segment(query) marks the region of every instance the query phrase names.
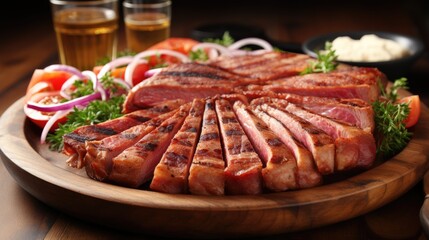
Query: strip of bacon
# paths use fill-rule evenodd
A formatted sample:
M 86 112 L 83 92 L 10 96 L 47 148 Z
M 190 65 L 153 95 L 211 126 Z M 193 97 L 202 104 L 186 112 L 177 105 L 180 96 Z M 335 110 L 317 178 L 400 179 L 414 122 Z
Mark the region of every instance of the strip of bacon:
M 123 151 L 136 143 L 147 134 L 159 126 L 166 120 L 174 115 L 179 110 L 173 110 L 173 111 L 163 114 L 148 121 L 125 130 L 118 134 L 101 139 L 103 140 L 86 141 L 86 149 L 87 153 L 85 156 L 86 171 L 88 176 L 94 179 L 101 181 L 105 180 L 109 176 L 112 166 L 112 159 Z
M 154 169 L 159 162 L 162 156 L 168 147 L 173 137 L 180 128 L 189 111 L 191 103 L 181 106 L 179 111 L 172 117 L 163 122 L 160 126 L 145 136 L 138 142 L 131 147 L 126 149 L 112 160 L 112 170 L 108 179 L 120 185 L 137 188 L 138 187 L 152 178 Z
M 299 188 L 307 188 L 316 186 L 321 184 L 323 180 L 321 174 L 317 170 L 312 155 L 306 147 L 304 146 L 293 137 L 291 132 L 279 121 L 254 106 L 250 106 L 255 114 L 274 132 L 275 132 L 282 142 L 292 150 L 296 159 L 298 170 L 298 182 Z
M 193 159 L 190 169 L 188 181 L 189 190 L 192 194 L 201 195 L 224 195 L 225 181 L 224 171 L 225 163 L 223 158 L 217 119 L 215 109 L 215 103 L 213 99 L 207 99 L 206 101 L 201 134 L 199 140 Z
M 231 104 L 226 100 L 221 99 L 216 101 L 216 110 L 223 142 L 223 148 L 225 151 L 225 157 L 227 161 L 227 167 L 225 168 L 226 194 L 260 194 L 262 191 L 262 181 L 261 177 L 262 163 L 258 155 L 254 150 L 248 138 L 245 134 L 234 113 Z
M 202 99 L 194 99 L 190 112 L 179 131 L 172 140 L 171 143 L 156 167 L 154 172 L 154 176 L 150 185 L 150 189 L 161 192 L 170 193 L 186 193 L 188 188 L 187 186 L 189 169 L 197 142 L 201 127 L 201 123 L 203 115 L 205 101 Z
M 88 125 L 80 127 L 73 131 L 72 133 L 64 135 L 64 144 L 63 153 L 71 157 L 66 162 L 72 167 L 81 168 L 85 165 L 84 158 L 86 153 L 85 142 L 88 141 L 100 140 L 106 137 L 117 134 L 133 126 L 140 124 L 164 113 L 171 111 L 179 107 L 185 102 L 182 100 L 174 100 L 170 101 L 165 101 L 151 108 L 136 111 L 125 115 L 121 117 L 97 124 L 93 125 Z
M 257 109 L 264 111 L 281 122 L 285 126 L 289 129 L 293 136 L 306 146 L 312 154 L 319 172 L 324 175 L 333 173 L 335 169 L 335 147 L 333 139 L 323 131 L 315 127 L 315 126 L 304 119 L 296 116 L 282 109 L 282 108 L 272 104 L 263 104 L 257 106 Z
M 265 166 L 262 171 L 265 187 L 272 191 L 285 191 L 289 189 L 294 189 L 298 188 L 297 179 L 297 169 L 296 160 L 289 148 L 276 136 L 262 120 L 255 116 L 253 112 L 248 109 L 242 102 L 236 101 L 233 106 L 235 112 L 240 123 L 256 151 L 265 164 Z

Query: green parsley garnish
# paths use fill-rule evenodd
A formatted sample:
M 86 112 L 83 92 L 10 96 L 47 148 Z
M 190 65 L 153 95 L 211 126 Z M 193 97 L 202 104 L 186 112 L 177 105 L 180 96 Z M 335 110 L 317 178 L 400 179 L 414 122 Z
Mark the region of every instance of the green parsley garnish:
M 197 50 L 189 52 L 189 57 L 191 60 L 192 61 L 199 61 L 204 62 L 208 60 L 209 58 L 206 52 L 202 49 L 197 49 Z
M 225 46 L 225 47 L 229 46 L 235 42 L 235 41 L 231 36 L 228 31 L 227 31 L 223 34 L 222 39 L 214 39 L 212 38 L 204 39 L 203 42 L 209 42 L 214 43 Z
M 119 57 L 128 56 L 133 56 L 137 54 L 136 52 L 126 49 L 125 50 L 118 52 L 116 57 L 119 58 Z M 102 66 L 112 61 L 113 60 L 109 57 L 105 57 L 96 61 L 96 66 Z
M 301 76 L 302 75 L 313 73 L 327 73 L 332 71 L 335 70 L 338 64 L 336 61 L 337 60 L 337 56 L 335 50 L 332 49 L 332 43 L 330 42 L 326 42 L 325 45 L 325 50 L 318 51 L 317 56 L 317 60 L 311 63 L 305 70 L 301 72 Z
M 50 145 L 49 148 L 54 151 L 60 151 L 63 147 L 63 135 L 73 132 L 77 128 L 81 126 L 95 124 L 99 123 L 122 116 L 121 107 L 125 99 L 125 95 L 120 95 L 122 96 L 113 97 L 106 101 L 98 100 L 93 101 L 88 104 L 88 106 L 82 109 L 79 109 L 75 107 L 73 111 L 71 111 L 67 117 L 67 121 L 63 124 L 59 124 L 59 126 L 54 133 L 50 133 L 47 137 L 47 141 Z
M 408 143 L 412 135 L 405 126 L 404 122 L 410 113 L 410 109 L 407 103 L 395 103 L 398 98 L 397 91 L 400 89 L 407 89 L 407 78 L 400 78 L 394 82 L 389 92 L 388 92 L 381 87 L 382 91 L 381 92 L 382 98 L 376 101 L 372 104 L 374 111 L 376 128 L 375 131 L 375 136 L 377 143 L 377 157 L 381 159 L 389 158 L 404 148 Z

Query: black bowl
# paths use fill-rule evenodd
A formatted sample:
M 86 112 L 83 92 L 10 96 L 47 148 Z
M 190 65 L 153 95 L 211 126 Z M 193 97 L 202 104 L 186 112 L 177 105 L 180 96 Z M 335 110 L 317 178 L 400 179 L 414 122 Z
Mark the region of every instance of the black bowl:
M 363 35 L 370 34 L 374 34 L 382 38 L 393 40 L 400 43 L 408 49 L 409 55 L 402 58 L 389 61 L 367 62 L 337 61 L 339 62 L 355 66 L 368 67 L 374 67 L 386 74 L 389 79 L 393 80 L 407 75 L 412 66 L 422 54 L 424 49 L 423 43 L 416 38 L 404 35 L 386 32 L 363 31 L 359 32 L 337 32 L 315 37 L 308 40 L 303 43 L 303 52 L 313 57 L 316 57 L 318 51 L 324 49 L 325 43 L 328 41 L 332 42 L 336 38 L 342 36 L 348 36 L 353 39 L 360 39 Z

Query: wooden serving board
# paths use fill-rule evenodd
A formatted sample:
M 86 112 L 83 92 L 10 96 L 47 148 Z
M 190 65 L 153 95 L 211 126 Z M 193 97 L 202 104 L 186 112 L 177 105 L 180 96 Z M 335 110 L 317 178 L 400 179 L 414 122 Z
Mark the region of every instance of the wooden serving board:
M 1 157 L 9 172 L 26 191 L 47 204 L 64 212 L 87 221 L 125 230 L 156 235 L 201 238 L 238 237 L 270 235 L 313 228 L 338 222 L 367 213 L 392 201 L 414 186 L 422 177 L 428 168 L 429 144 L 429 113 L 426 106 L 422 106 L 422 113 L 419 123 L 415 126 L 413 138 L 403 151 L 391 159 L 376 165 L 370 169 L 350 177 L 315 188 L 279 193 L 273 193 L 254 196 L 224 196 L 220 197 L 164 194 L 145 190 L 126 188 L 95 181 L 88 178 L 84 170 L 78 170 L 68 167 L 65 162 L 66 157 L 61 154 L 49 151 L 46 146 L 39 143 L 40 130 L 27 120 L 23 111 L 23 98 L 12 105 L 4 114 L 0 120 L 0 139 Z

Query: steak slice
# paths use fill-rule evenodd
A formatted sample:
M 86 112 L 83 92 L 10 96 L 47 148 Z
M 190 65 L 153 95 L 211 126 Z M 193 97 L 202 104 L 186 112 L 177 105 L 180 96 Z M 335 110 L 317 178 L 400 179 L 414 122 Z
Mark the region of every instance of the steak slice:
M 336 153 L 336 168 L 338 171 L 351 169 L 357 167 L 362 167 L 366 168 L 372 165 L 376 156 L 376 147 L 375 140 L 372 134 L 355 127 L 345 125 L 322 116 L 312 113 L 284 100 L 282 101 L 284 102 L 277 104 L 286 110 L 306 120 L 325 132 L 335 139 Z
M 227 194 L 260 194 L 262 191 L 262 183 L 261 176 L 262 164 L 258 154 L 254 151 L 253 147 L 238 121 L 234 113 L 231 104 L 226 100 L 220 99 L 216 101 L 216 109 L 222 138 L 223 148 L 225 152 L 225 157 L 227 162 L 227 166 L 225 169 L 225 186 Z
M 100 140 L 106 137 L 117 134 L 131 127 L 147 121 L 154 117 L 155 117 L 178 108 L 184 103 L 182 100 L 174 100 L 170 101 L 164 101 L 150 108 L 129 113 L 121 117 L 103 122 L 98 124 L 82 126 L 70 133 L 63 136 L 64 144 L 63 153 L 71 157 L 66 162 L 71 166 L 77 168 L 81 168 L 85 166 L 84 159 L 86 153 L 85 142 L 88 141 Z
M 254 106 L 251 106 L 254 113 L 276 134 L 285 145 L 291 149 L 295 157 L 297 165 L 298 171 L 298 184 L 299 188 L 307 188 L 316 186 L 321 184 L 323 180 L 321 174 L 317 170 L 312 156 L 308 149 L 295 139 L 292 134 L 281 122 Z
M 190 103 L 182 106 L 176 114 L 162 123 L 161 125 L 151 132 L 143 137 L 140 141 L 125 150 L 112 160 L 112 170 L 108 179 L 120 185 L 137 188 L 138 187 L 147 181 L 153 176 L 153 172 L 156 166 L 159 162 L 162 156 L 168 147 L 173 137 L 180 128 L 190 109 Z
M 253 54 L 234 56 L 222 56 L 209 62 L 208 64 L 214 66 L 224 69 L 230 72 L 247 78 L 251 78 L 265 81 L 290 76 L 297 75 L 308 66 L 308 62 L 311 58 L 305 54 L 273 52 L 275 51 L 255 55 Z
M 102 181 L 106 179 L 109 175 L 112 167 L 112 159 L 123 151 L 136 143 L 147 134 L 153 130 L 166 120 L 174 115 L 179 110 L 173 110 L 173 111 L 163 114 L 148 121 L 125 130 L 118 134 L 104 138 L 100 140 L 88 141 L 86 143 L 86 150 L 87 152 L 85 156 L 86 172 L 89 177 Z
M 170 193 L 186 193 L 188 188 L 187 186 L 189 169 L 193 156 L 201 128 L 201 123 L 203 115 L 205 101 L 201 99 L 195 99 L 192 104 L 192 106 L 189 114 L 186 118 L 181 128 L 171 141 L 171 143 L 156 167 L 154 172 L 154 176 L 150 185 L 150 189 L 161 192 Z
M 211 98 L 206 100 L 201 133 L 190 169 L 188 181 L 189 190 L 192 194 L 201 195 L 224 195 L 225 191 L 225 178 L 224 173 L 225 163 L 223 158 L 217 119 L 214 100 Z
M 297 181 L 297 169 L 296 160 L 289 148 L 276 136 L 262 120 L 255 116 L 253 112 L 246 108 L 246 107 L 241 101 L 236 101 L 233 106 L 236 115 L 240 123 L 256 151 L 265 164 L 265 166 L 262 171 L 262 175 L 265 185 L 269 190 L 278 192 L 298 188 Z
M 279 93 L 288 93 L 311 96 L 342 98 L 358 98 L 368 102 L 372 102 L 378 99 L 380 91 L 378 82 L 383 82 L 385 77 L 382 73 L 375 69 L 369 68 L 357 68 L 353 67 L 339 71 L 327 73 L 315 73 L 278 79 L 273 81 L 269 81 L 263 85 L 250 85 L 236 88 L 243 90 L 256 90 L 271 91 Z
M 335 169 L 335 149 L 334 140 L 322 130 L 316 127 L 306 120 L 290 113 L 273 104 L 262 104 L 255 107 L 255 109 L 263 111 L 280 121 L 285 126 L 290 130 L 294 137 L 308 148 L 312 154 L 318 170 L 322 174 L 324 175 L 333 173 Z
M 374 118 L 374 112 L 372 106 L 366 102 L 360 99 L 345 99 L 321 97 L 309 96 L 305 96 L 294 94 L 269 92 L 253 91 L 243 93 L 252 99 L 266 97 L 284 99 L 314 113 L 334 119 L 360 128 L 368 132 L 372 133 L 375 127 Z

